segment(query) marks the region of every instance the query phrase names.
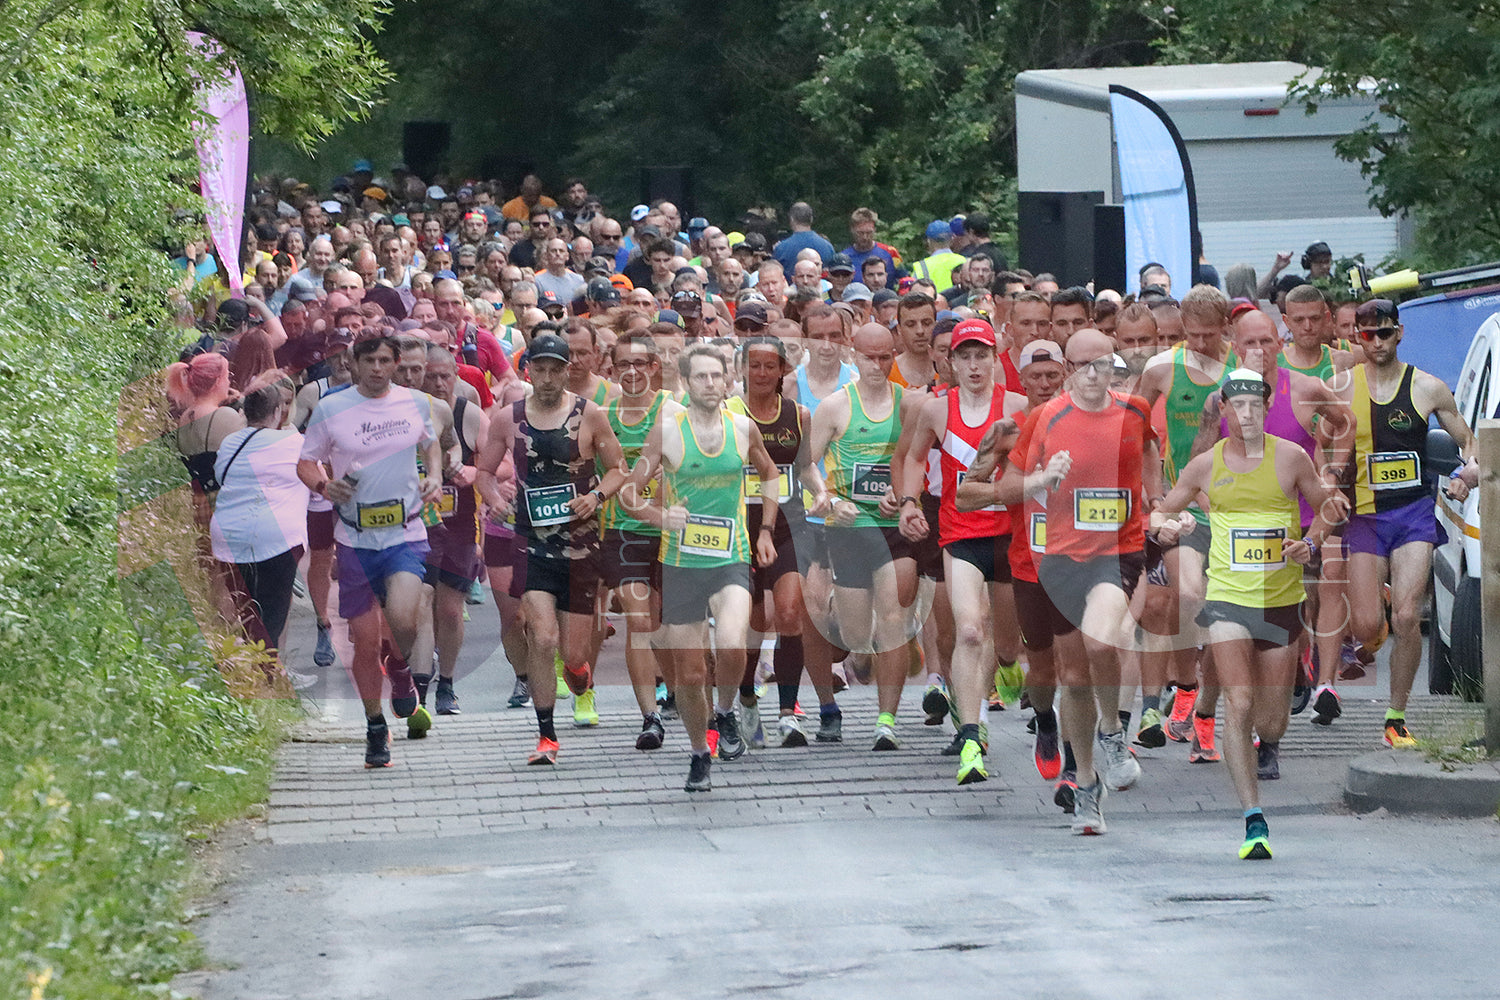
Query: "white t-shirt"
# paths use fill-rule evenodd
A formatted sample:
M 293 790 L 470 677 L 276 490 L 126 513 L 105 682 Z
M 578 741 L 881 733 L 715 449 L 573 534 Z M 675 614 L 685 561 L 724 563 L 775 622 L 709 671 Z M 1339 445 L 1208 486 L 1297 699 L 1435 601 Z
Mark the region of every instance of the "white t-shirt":
M 210 526 L 213 556 L 223 562 L 243 564 L 261 562 L 307 543 L 306 515 L 309 491 L 297 475 L 296 466 L 303 448 L 303 436 L 294 430 L 245 428 L 231 433 L 219 446 L 214 473 L 222 484 Z
M 381 549 L 426 539 L 426 530 L 419 518 L 421 502 L 415 450 L 437 439 L 430 397 L 419 391 L 393 385 L 379 398 L 366 397 L 356 388 L 332 393 L 319 401 L 309 422 L 301 455 L 302 459 L 331 462 L 334 478 L 353 478 L 356 492 L 350 503 L 334 505 L 340 519 L 335 528 L 335 541 L 354 548 Z

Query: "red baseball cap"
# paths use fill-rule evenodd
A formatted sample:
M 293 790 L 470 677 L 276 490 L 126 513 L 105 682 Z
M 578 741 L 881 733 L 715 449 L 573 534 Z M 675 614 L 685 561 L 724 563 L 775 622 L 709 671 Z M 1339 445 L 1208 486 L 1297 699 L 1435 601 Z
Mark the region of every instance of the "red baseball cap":
M 991 324 L 981 319 L 965 319 L 954 327 L 951 340 L 950 350 L 955 351 L 962 345 L 969 342 L 978 342 L 992 348 L 996 347 L 996 338 Z

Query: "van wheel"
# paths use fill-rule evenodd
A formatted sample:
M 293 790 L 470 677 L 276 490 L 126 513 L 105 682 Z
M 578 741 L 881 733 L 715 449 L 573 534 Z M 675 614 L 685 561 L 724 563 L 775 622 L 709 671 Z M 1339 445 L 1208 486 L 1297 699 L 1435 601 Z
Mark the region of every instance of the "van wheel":
M 1434 596 L 1428 622 L 1428 693 L 1439 695 L 1453 695 L 1453 681 L 1450 648 L 1441 638 Z
M 1479 701 L 1483 699 L 1481 589 L 1480 580 L 1465 576 L 1461 581 L 1455 596 L 1451 632 L 1453 640 L 1450 657 L 1450 666 L 1453 693 L 1468 701 Z

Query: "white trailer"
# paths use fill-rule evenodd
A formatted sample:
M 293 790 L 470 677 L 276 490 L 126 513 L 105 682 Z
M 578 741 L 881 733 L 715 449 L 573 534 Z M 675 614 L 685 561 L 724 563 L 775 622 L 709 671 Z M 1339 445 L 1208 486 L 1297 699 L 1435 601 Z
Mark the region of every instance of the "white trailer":
M 1104 204 L 1122 202 L 1113 148 L 1109 86 L 1126 86 L 1153 100 L 1171 118 L 1185 144 L 1196 188 L 1198 219 L 1205 256 L 1223 274 L 1229 265 L 1246 261 L 1263 275 L 1278 250 L 1300 251 L 1313 242 L 1326 241 L 1337 258 L 1362 253 L 1370 265 L 1411 244 L 1410 226 L 1402 217 L 1385 218 L 1369 205 L 1369 186 L 1357 164 L 1336 157 L 1333 142 L 1373 118 L 1391 128 L 1373 96 L 1323 101 L 1314 115 L 1287 99 L 1288 89 L 1308 68 L 1292 62 L 1250 63 L 1026 71 L 1015 77 L 1018 183 L 1023 209 L 1039 204 L 1036 194 L 1101 193 Z M 1022 262 L 1025 267 L 1027 222 L 1022 219 Z

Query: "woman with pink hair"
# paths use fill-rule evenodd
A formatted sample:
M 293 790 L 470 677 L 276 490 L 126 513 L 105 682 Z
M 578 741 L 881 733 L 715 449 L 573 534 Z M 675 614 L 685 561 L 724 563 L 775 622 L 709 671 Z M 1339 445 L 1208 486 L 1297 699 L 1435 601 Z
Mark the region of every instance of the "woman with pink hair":
M 175 442 L 191 479 L 195 497 L 209 498 L 218 488 L 214 467 L 218 447 L 226 436 L 245 427 L 245 420 L 239 411 L 228 405 L 231 397 L 229 363 L 222 354 L 205 353 L 167 367 L 166 388 L 169 399 L 180 421 Z

